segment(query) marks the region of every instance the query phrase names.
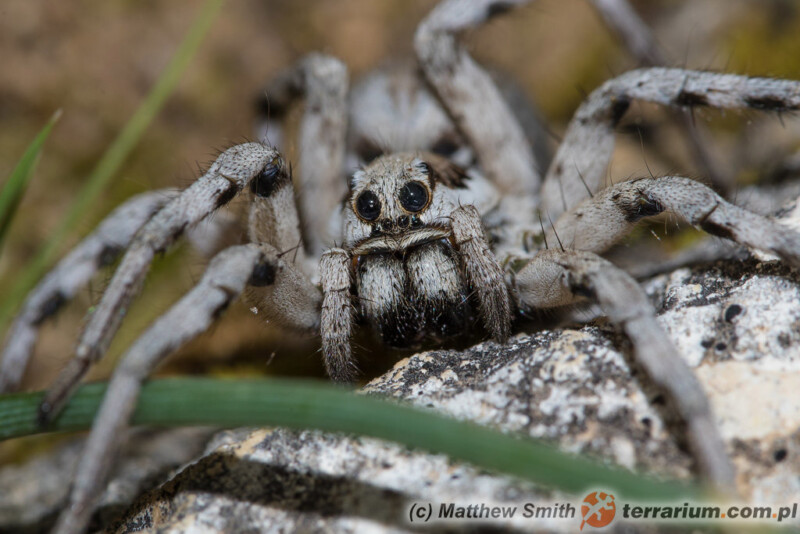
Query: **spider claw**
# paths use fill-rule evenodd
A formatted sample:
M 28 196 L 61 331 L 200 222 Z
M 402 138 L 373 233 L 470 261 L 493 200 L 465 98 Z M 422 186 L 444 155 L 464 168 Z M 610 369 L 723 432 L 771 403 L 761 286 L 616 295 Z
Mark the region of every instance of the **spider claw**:
M 62 371 L 53 384 L 46 392 L 37 410 L 37 425 L 41 428 L 48 426 L 59 416 L 68 403 L 78 386 L 83 375 L 88 367 L 88 362 L 80 359 L 72 359 Z

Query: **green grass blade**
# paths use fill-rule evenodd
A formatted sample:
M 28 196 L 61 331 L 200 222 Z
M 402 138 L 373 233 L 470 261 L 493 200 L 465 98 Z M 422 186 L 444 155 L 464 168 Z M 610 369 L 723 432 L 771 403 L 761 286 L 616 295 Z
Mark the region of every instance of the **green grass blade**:
M 53 262 L 60 250 L 60 246 L 85 214 L 137 144 L 144 131 L 148 127 L 176 86 L 188 64 L 194 55 L 225 0 L 207 0 L 198 17 L 181 43 L 177 51 L 146 98 L 104 154 L 89 176 L 86 183 L 77 196 L 64 219 L 23 273 L 17 277 L 10 292 L 0 305 L 0 328 L 4 327 L 25 296 L 34 286 Z
M 4 241 L 5 236 L 18 206 L 26 190 L 44 144 L 55 124 L 61 116 L 61 110 L 57 110 L 27 148 L 0 192 L 0 250 Z
M 668 500 L 700 495 L 698 488 L 675 482 L 656 480 L 604 465 L 585 458 L 561 452 L 552 447 L 528 439 L 505 434 L 467 422 L 463 422 L 377 398 L 360 395 L 320 382 L 280 379 L 258 380 L 227 380 L 195 378 L 153 380 L 144 385 L 132 423 L 165 426 L 210 425 L 225 427 L 248 426 L 283 426 L 293 428 L 309 428 L 375 437 L 434 452 L 447 454 L 451 458 L 569 492 L 578 492 L 594 486 L 614 491 L 615 495 L 643 500 L 652 499 Z M 40 432 L 35 423 L 37 407 L 43 393 L 25 393 L 0 396 L 0 439 L 23 436 Z M 96 383 L 82 387 L 49 430 L 79 430 L 89 428 L 106 389 L 106 383 Z

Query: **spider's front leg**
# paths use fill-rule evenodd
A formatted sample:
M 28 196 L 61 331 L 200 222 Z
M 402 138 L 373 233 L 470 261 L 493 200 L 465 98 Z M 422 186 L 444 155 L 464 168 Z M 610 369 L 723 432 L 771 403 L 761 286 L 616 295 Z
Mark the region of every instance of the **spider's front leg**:
M 351 279 L 352 259 L 346 250 L 335 248 L 324 253 L 320 262 L 320 271 L 323 296 L 321 315 L 321 325 L 322 349 L 326 370 L 331 379 L 338 382 L 352 382 L 358 371 L 352 356 L 350 341 L 352 331 L 354 311 L 351 295 Z
M 231 247 L 218 254 L 211 262 L 201 282 L 149 328 L 128 351 L 115 371 L 86 446 L 70 498 L 70 505 L 60 517 L 57 530 L 58 534 L 72 534 L 83 530 L 91 514 L 93 501 L 107 477 L 118 441 L 134 409 L 142 383 L 157 365 L 172 352 L 207 329 L 233 300 L 247 287 L 245 295 L 248 304 L 257 308 L 259 315 L 300 333 L 313 334 L 319 330 L 321 294 L 304 271 L 308 269 L 289 169 L 279 160 L 276 150 L 259 145 L 264 151 L 265 161 L 249 170 L 250 174 L 240 185 L 248 184 L 250 206 L 249 221 L 249 236 L 253 244 Z M 228 179 L 231 171 L 220 165 L 218 172 Z M 233 151 L 232 157 L 248 156 L 239 151 Z M 235 159 L 226 163 L 230 167 L 237 168 Z M 239 165 L 253 164 L 246 158 Z
M 458 41 L 458 33 L 480 26 L 494 16 L 507 10 L 512 6 L 526 4 L 531 0 L 446 0 L 436 6 L 418 28 L 415 37 L 415 49 L 425 76 L 437 93 L 443 105 L 474 148 L 480 166 L 491 180 L 505 193 L 532 196 L 539 190 L 540 174 L 530 145 L 522 128 L 489 75 L 474 61 Z
M 125 254 L 100 302 L 82 332 L 73 358 L 62 371 L 54 384 L 48 391 L 40 407 L 40 421 L 45 424 L 60 411 L 89 367 L 105 353 L 131 302 L 139 292 L 155 255 L 168 249 L 186 230 L 232 199 L 254 178 L 263 173 L 287 172 L 277 149 L 257 143 L 248 143 L 235 146 L 225 151 L 201 178 L 168 203 L 139 230 Z
M 141 194 L 131 198 L 108 215 L 92 233 L 81 241 L 28 295 L 20 313 L 9 330 L 3 350 L 0 371 L 0 393 L 14 392 L 19 388 L 34 348 L 40 327 L 57 313 L 62 306 L 76 295 L 100 269 L 113 263 L 129 244 L 140 227 L 177 194 L 175 190 L 161 190 Z
M 509 336 L 511 325 L 511 306 L 507 288 L 504 279 L 503 271 L 489 245 L 484 232 L 480 214 L 474 206 L 461 206 L 452 212 L 451 219 L 453 238 L 458 249 L 463 268 L 478 300 L 480 314 L 485 326 L 495 340 L 503 344 Z
M 135 407 L 142 384 L 157 365 L 178 348 L 205 331 L 248 285 L 251 300 L 255 300 L 267 316 L 298 331 L 312 334 L 319 327 L 319 290 L 300 272 L 282 258 L 282 254 L 269 244 L 251 244 L 232 247 L 223 251 L 212 260 L 198 285 L 148 328 L 123 356 L 120 364 L 115 370 L 81 457 L 67 506 L 62 513 L 55 529 L 56 534 L 75 534 L 84 531 L 93 511 L 93 504 L 108 476 L 114 456 Z
M 800 81 L 752 77 L 670 68 L 635 69 L 609 81 L 591 93 L 575 113 L 543 182 L 541 204 L 543 210 L 554 220 L 602 188 L 608 165 L 614 152 L 615 138 L 614 130 L 634 100 L 638 100 L 685 108 L 710 107 L 724 109 L 748 109 L 780 112 L 800 109 Z
M 704 475 L 719 491 L 729 492 L 734 483 L 735 472 L 729 459 L 706 397 L 698 381 L 656 319 L 655 313 L 644 292 L 632 278 L 609 262 L 592 253 L 572 250 L 560 251 L 551 249 L 541 251 L 515 273 L 513 287 L 517 300 L 525 308 L 549 308 L 567 305 L 587 297 L 597 301 L 612 322 L 622 328 L 632 343 L 636 362 L 643 367 L 652 380 L 667 391 L 688 428 L 689 440 Z
M 606 189 L 562 215 L 549 233 L 557 235 L 568 248 L 599 253 L 603 252 L 630 232 L 639 220 L 667 211 L 673 213 L 696 227 L 716 236 L 729 239 L 756 249 L 774 253 L 795 267 L 800 267 L 800 234 L 784 224 L 729 203 L 705 185 L 684 177 L 665 176 L 660 178 L 643 178 L 620 183 Z
M 346 66 L 335 57 L 312 52 L 274 79 L 267 88 L 264 102 L 269 114 L 269 129 L 265 134 L 270 137 L 281 131 L 281 122 L 296 99 L 303 98 L 305 103 L 299 131 L 299 169 L 296 186 L 301 193 L 298 198 L 299 209 L 307 231 L 304 236 L 307 252 L 316 257 L 339 236 L 331 231 L 330 219 L 347 191 L 347 183 L 343 176 L 344 167 L 347 121 L 347 98 L 349 79 Z

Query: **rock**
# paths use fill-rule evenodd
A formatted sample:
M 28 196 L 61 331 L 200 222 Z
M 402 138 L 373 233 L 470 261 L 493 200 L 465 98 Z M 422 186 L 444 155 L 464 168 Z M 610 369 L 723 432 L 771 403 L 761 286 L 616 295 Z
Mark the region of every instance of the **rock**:
M 369 438 L 350 438 L 313 431 L 296 432 L 279 429 L 242 429 L 218 433 L 201 456 L 164 484 L 144 494 L 108 529 L 113 532 L 292 532 L 296 531 L 401 532 L 419 529 L 405 519 L 412 503 L 503 504 L 570 502 L 578 506 L 584 495 L 568 496 L 433 455 Z M 413 355 L 364 387 L 365 394 L 390 396 L 423 407 L 506 431 L 548 440 L 565 450 L 595 456 L 623 467 L 682 478 L 693 476 L 694 463 L 686 448 L 681 425 L 663 394 L 631 362 L 629 342 L 601 319 L 587 326 L 517 335 L 504 347 L 488 341 L 464 351 L 438 350 Z M 738 472 L 738 489 L 744 498 L 758 504 L 800 501 L 800 351 L 800 276 L 778 263 L 749 260 L 745 262 L 721 262 L 700 268 L 684 268 L 653 278 L 644 284 L 664 327 L 705 387 Z M 517 518 L 492 524 L 496 531 L 576 531 L 578 520 Z M 475 523 L 446 523 L 447 531 L 484 531 L 486 526 Z
M 140 499 L 114 529 L 118 534 L 146 529 L 162 532 L 275 532 L 298 531 L 387 532 L 414 530 L 405 517 L 413 502 L 508 503 L 570 501 L 578 504 L 583 496 L 565 496 L 432 455 L 367 438 L 349 438 L 314 432 L 294 432 L 278 429 L 228 431 L 217 436 L 204 456 L 164 485 Z M 488 341 L 465 351 L 430 351 L 406 359 L 364 388 L 365 393 L 388 395 L 462 419 L 555 442 L 564 450 L 590 454 L 628 468 L 685 478 L 691 476 L 694 464 L 684 444 L 681 428 L 663 395 L 631 364 L 628 342 L 606 324 L 516 336 L 504 347 Z M 797 324 L 800 319 L 800 278 L 782 265 L 753 261 L 715 264 L 701 269 L 682 269 L 651 279 L 645 286 L 660 314 L 660 320 L 699 377 L 710 398 L 739 474 L 737 487 L 743 496 L 757 504 L 799 501 L 800 429 L 800 347 Z M 517 519 L 493 525 L 503 532 L 507 529 L 574 531 L 578 521 Z M 447 523 L 448 530 L 480 530 L 479 524 Z
M 46 454 L 39 455 L 20 465 L 3 466 L 0 472 L 0 531 L 18 534 L 49 531 L 65 501 L 78 459 L 83 450 L 84 438 L 72 438 L 56 446 Z M 140 493 L 152 488 L 170 476 L 174 470 L 199 455 L 212 433 L 209 428 L 186 428 L 156 431 L 144 429 L 131 429 L 110 481 L 100 501 L 91 525 L 98 528 L 120 515 Z

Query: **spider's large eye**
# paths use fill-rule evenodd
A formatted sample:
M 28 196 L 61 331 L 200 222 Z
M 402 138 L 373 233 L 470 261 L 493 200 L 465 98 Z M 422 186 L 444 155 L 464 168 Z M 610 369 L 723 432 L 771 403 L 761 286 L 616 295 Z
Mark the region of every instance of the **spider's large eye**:
M 399 193 L 399 199 L 401 204 L 404 209 L 410 212 L 418 212 L 427 206 L 429 199 L 428 189 L 422 184 L 416 181 L 410 181 L 403 186 Z
M 358 196 L 355 203 L 356 211 L 361 218 L 368 221 L 373 221 L 377 219 L 381 212 L 381 203 L 376 194 L 370 191 L 366 191 Z

